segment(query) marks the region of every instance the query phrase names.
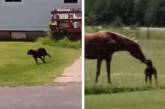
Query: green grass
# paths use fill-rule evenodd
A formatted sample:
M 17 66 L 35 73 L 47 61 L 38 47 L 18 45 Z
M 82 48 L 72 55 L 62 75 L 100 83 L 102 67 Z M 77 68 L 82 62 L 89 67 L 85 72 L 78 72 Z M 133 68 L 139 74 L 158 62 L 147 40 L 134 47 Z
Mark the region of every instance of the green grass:
M 96 74 L 96 60 L 85 60 L 85 95 L 86 93 L 85 100 L 85 109 L 163 109 L 165 105 L 165 73 L 164 75 L 165 67 L 165 47 L 165 32 L 163 31 L 151 31 L 151 35 L 150 39 L 146 39 L 146 31 L 140 29 L 139 36 L 137 36 L 137 30 L 132 29 L 124 30 L 113 28 L 106 27 L 104 28 L 100 28 L 99 30 L 108 31 L 113 31 L 118 32 L 124 34 L 129 37 L 133 37 L 135 36 L 139 41 L 140 46 L 141 46 L 143 51 L 147 58 L 152 60 L 154 64 L 155 67 L 157 68 L 159 81 L 159 85 L 157 87 L 154 83 L 151 85 L 146 85 L 144 79 L 144 70 L 146 66 L 139 61 L 130 56 L 130 54 L 126 52 L 118 52 L 113 55 L 111 68 L 111 72 L 112 84 L 108 84 L 107 81 L 107 77 L 105 63 L 104 61 L 102 66 L 101 73 L 101 74 L 99 78 L 99 82 L 97 84 L 94 82 Z M 98 29 L 96 28 L 87 27 L 86 31 L 89 32 L 93 32 L 98 31 Z
M 93 95 L 86 96 L 85 99 L 85 109 L 164 109 L 165 104 L 165 90 L 154 90 L 150 91 L 146 91 L 136 92 L 127 93 L 111 94 Z
M 154 64 L 158 71 L 159 82 L 159 86 L 157 88 L 154 84 L 150 86 L 146 85 L 144 79 L 144 70 L 146 66 L 139 61 L 132 57 L 131 57 L 129 53 L 125 52 L 118 52 L 113 55 L 112 63 L 111 67 L 111 71 L 112 85 L 108 84 L 107 81 L 105 62 L 103 62 L 103 65 L 101 70 L 101 74 L 99 78 L 99 81 L 96 85 L 94 82 L 96 74 L 96 61 L 94 60 L 85 60 L 85 93 L 88 94 L 92 94 L 111 93 L 124 92 L 142 90 L 146 90 L 158 88 L 165 88 L 165 73 L 164 75 L 165 68 L 164 70 L 165 61 L 164 56 L 165 58 L 165 50 L 164 48 L 165 44 L 165 40 L 158 40 L 152 39 L 148 40 L 146 39 L 142 39 L 138 41 L 143 50 L 146 57 L 152 60 Z
M 36 85 L 53 84 L 53 79 L 57 77 L 59 74 L 63 72 L 64 68 L 72 63 L 75 59 L 79 57 L 80 53 L 80 49 L 62 48 L 61 48 L 54 46 L 49 46 L 36 42 L 35 43 L 29 42 L 0 42 L 0 86 L 16 86 L 21 85 L 23 86 Z M 27 50 L 32 48 L 33 49 L 40 48 L 38 47 L 43 47 L 47 49 L 47 50 L 52 56 L 52 58 L 50 58 L 46 57 L 46 62 L 48 63 L 44 64 L 36 65 L 35 61 L 33 60 L 31 56 L 26 55 Z

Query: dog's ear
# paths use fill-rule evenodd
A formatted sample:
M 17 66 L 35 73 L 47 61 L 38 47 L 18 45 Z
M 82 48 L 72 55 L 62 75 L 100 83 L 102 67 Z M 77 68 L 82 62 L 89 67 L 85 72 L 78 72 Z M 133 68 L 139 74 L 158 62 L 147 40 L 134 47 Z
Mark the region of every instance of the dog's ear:
M 146 64 L 150 66 L 152 65 L 152 60 L 149 59 L 145 61 Z
M 31 49 L 27 51 L 27 55 L 31 55 L 31 51 L 33 51 Z
M 28 49 L 27 54 L 28 56 L 30 51 Z

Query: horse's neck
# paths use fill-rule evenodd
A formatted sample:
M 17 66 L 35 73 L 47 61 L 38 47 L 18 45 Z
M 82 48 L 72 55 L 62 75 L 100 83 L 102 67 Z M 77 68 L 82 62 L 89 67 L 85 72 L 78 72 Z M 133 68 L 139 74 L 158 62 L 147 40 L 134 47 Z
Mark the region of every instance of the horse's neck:
M 119 43 L 121 44 L 115 44 L 113 48 L 114 48 L 114 51 L 126 51 L 131 52 L 134 48 L 134 46 L 130 44 L 123 44 Z

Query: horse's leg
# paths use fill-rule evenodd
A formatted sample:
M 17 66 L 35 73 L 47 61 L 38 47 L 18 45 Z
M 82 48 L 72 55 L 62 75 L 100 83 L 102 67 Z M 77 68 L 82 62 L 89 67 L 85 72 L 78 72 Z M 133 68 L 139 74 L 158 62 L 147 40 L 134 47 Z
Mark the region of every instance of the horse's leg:
M 107 70 L 108 82 L 109 83 L 111 83 L 111 75 L 110 77 L 111 69 L 110 71 L 111 65 L 111 57 L 110 57 L 106 59 Z
M 155 80 L 155 84 L 158 85 L 158 80 L 157 73 L 154 74 Z
M 98 78 L 100 74 L 100 71 L 102 59 L 97 59 L 97 66 L 96 77 L 95 82 L 97 83 L 98 82 Z

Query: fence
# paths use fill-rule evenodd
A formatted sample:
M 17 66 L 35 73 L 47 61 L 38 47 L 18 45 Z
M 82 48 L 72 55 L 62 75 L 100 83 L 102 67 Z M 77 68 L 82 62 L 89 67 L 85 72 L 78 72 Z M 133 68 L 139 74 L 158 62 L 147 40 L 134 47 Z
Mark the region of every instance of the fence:
M 105 31 L 111 31 L 120 33 L 125 35 L 129 37 L 133 37 L 145 39 L 165 39 L 165 28 L 159 28 L 147 27 L 149 28 L 145 27 L 115 27 L 103 26 L 105 27 L 101 26 L 96 26 L 90 27 L 92 26 L 86 26 L 86 32 L 90 32 Z

